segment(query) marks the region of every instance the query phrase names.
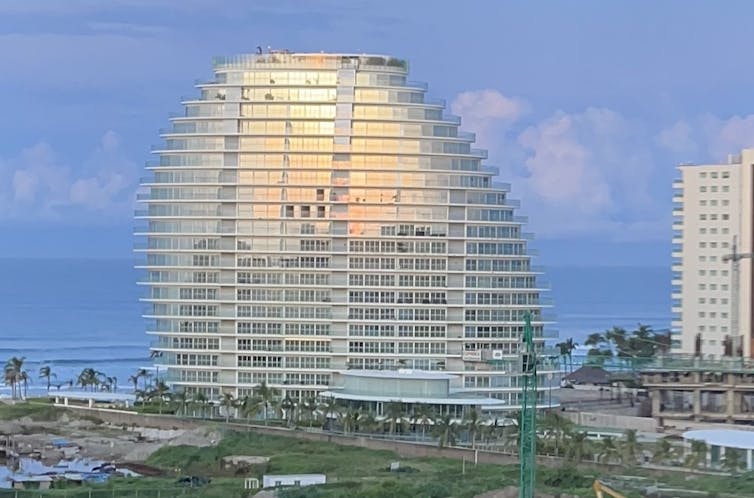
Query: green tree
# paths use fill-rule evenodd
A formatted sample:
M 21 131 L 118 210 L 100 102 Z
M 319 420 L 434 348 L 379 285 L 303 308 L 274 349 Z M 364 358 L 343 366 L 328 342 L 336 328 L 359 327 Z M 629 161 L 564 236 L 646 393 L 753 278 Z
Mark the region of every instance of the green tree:
M 335 397 L 328 397 L 324 403 L 319 406 L 319 410 L 322 418 L 322 422 L 321 426 L 323 430 L 331 429 L 332 425 L 330 422 L 338 419 L 341 409 L 340 403 Z
M 229 421 L 231 411 L 236 405 L 236 401 L 232 393 L 224 392 L 222 398 L 222 405 L 224 409 L 225 415 L 225 422 L 228 423 Z
M 200 417 L 203 418 L 205 417 L 205 411 L 209 401 L 206 395 L 203 391 L 197 391 L 192 397 L 192 406 L 200 408 Z
M 621 446 L 623 461 L 629 465 L 633 465 L 637 463 L 637 457 L 639 449 L 637 438 L 637 431 L 633 429 L 629 429 L 624 434 L 624 438 L 621 442 Z
M 447 414 L 436 418 L 433 430 L 434 434 L 438 439 L 438 445 L 440 448 L 454 445 L 457 437 L 458 430 L 458 426 L 449 414 Z
M 293 425 L 296 409 L 296 403 L 287 395 L 282 399 L 280 403 L 280 407 L 284 415 L 284 417 L 288 426 L 292 426 Z
M 413 414 L 413 423 L 420 426 L 421 430 L 422 439 L 425 439 L 427 427 L 431 425 L 434 417 L 434 414 L 430 405 L 423 403 L 417 405 Z
M 305 417 L 309 422 L 309 426 L 311 429 L 314 419 L 315 421 L 318 405 L 315 399 L 310 397 L 305 399 L 300 405 L 301 412 L 305 415 Z
M 466 429 L 468 433 L 472 448 L 476 448 L 476 438 L 481 429 L 483 424 L 478 411 L 474 408 L 467 412 L 464 418 Z
M 162 414 L 163 406 L 164 402 L 166 399 L 170 400 L 170 389 L 168 385 L 162 380 L 157 379 L 155 382 L 155 386 L 151 394 L 158 399 L 158 410 L 159 414 Z
M 742 452 L 734 448 L 726 448 L 724 457 L 722 461 L 722 465 L 725 470 L 729 472 L 734 473 L 738 472 L 743 466 L 744 462 Z
M 587 432 L 579 431 L 572 434 L 567 441 L 565 453 L 566 458 L 570 461 L 577 462 L 581 462 L 588 450 L 590 442 L 587 437 Z
M 12 393 L 12 398 L 16 399 L 17 396 L 21 396 L 21 391 L 22 375 L 25 357 L 18 357 L 14 356 L 6 362 L 4 369 L 4 381 L 6 385 L 10 385 Z
M 249 419 L 253 419 L 262 411 L 263 407 L 263 403 L 262 399 L 258 396 L 254 395 L 246 395 L 241 403 L 241 411 L 244 418 Z
M 397 401 L 390 401 L 385 408 L 385 422 L 387 422 L 389 427 L 389 431 L 391 435 L 395 435 L 398 425 L 402 425 L 405 413 L 402 402 Z
M 622 456 L 612 437 L 604 437 L 599 441 L 598 456 L 598 462 L 605 463 L 622 462 Z
M 176 415 L 186 416 L 187 414 L 188 407 L 191 403 L 191 399 L 189 395 L 185 389 L 181 389 L 176 391 L 173 395 L 172 399 L 176 406 Z
M 50 389 L 51 383 L 51 379 L 57 377 L 55 373 L 52 372 L 50 366 L 44 365 L 39 370 L 39 378 L 46 379 L 47 390 L 48 394 Z
M 657 441 L 655 445 L 654 451 L 652 457 L 652 462 L 658 464 L 664 464 L 668 462 L 675 454 L 674 447 L 667 438 L 662 438 Z
M 28 370 L 22 370 L 18 375 L 18 382 L 23 385 L 23 396 L 24 400 L 27 397 L 28 385 L 31 381 Z
M 138 372 L 137 374 L 130 376 L 129 377 L 129 382 L 133 384 L 133 391 L 136 392 L 138 388 L 138 381 L 140 377 L 139 378 Z
M 694 469 L 706 466 L 708 448 L 706 442 L 699 440 L 691 440 L 690 451 L 686 456 L 684 463 L 687 468 Z
M 264 424 L 267 425 L 268 419 L 268 411 L 274 404 L 280 393 L 279 389 L 269 386 L 266 382 L 262 382 L 255 390 L 257 396 L 260 400 L 262 404 L 263 410 Z

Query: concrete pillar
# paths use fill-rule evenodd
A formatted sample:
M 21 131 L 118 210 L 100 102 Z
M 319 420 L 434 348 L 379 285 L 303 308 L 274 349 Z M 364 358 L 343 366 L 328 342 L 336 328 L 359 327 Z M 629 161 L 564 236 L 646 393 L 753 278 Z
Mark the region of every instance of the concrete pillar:
M 726 414 L 728 419 L 731 420 L 736 412 L 735 409 L 735 391 L 731 389 L 726 392 Z
M 694 418 L 698 420 L 701 416 L 701 389 L 694 389 L 692 396 L 692 406 Z
M 93 408 L 94 401 L 93 399 L 89 399 L 88 402 L 88 406 L 89 408 Z
M 752 449 L 747 449 L 746 452 L 746 469 L 749 471 L 754 470 L 754 464 L 752 452 Z
M 64 400 L 64 405 L 67 406 L 68 406 L 69 402 L 68 397 L 65 397 Z

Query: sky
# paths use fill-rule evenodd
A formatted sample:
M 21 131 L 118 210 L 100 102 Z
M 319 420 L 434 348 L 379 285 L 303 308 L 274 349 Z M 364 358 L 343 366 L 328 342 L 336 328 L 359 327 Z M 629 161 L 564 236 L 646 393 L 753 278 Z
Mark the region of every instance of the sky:
M 181 96 L 197 96 L 195 81 L 211 79 L 211 57 L 255 51 L 257 45 L 303 52 L 323 51 L 390 54 L 410 60 L 410 79 L 428 82 L 430 97 L 447 99 L 449 111 L 462 116 L 462 129 L 476 132 L 479 146 L 489 150 L 488 165 L 500 167 L 500 181 L 512 184 L 512 198 L 519 198 L 542 265 L 666 266 L 670 264 L 671 187 L 678 163 L 722 161 L 754 142 L 754 66 L 746 63 L 753 41 L 739 21 L 754 16 L 754 2 L 643 1 L 425 1 L 153 0 L 1 0 L 0 5 L 0 94 L 5 95 L 0 123 L 0 257 L 132 257 L 134 195 L 152 144 L 160 144 L 159 129 L 167 127 L 170 113 L 179 112 Z

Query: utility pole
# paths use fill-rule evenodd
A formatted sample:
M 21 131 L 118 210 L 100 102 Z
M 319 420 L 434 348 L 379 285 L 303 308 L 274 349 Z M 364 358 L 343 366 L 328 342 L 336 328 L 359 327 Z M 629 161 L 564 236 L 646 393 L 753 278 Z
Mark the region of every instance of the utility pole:
M 520 498 L 534 498 L 536 453 L 536 416 L 537 394 L 537 356 L 534 344 L 531 323 L 531 316 L 528 312 L 524 315 L 525 323 L 524 332 L 521 348 L 521 374 L 523 381 L 522 404 L 521 414 L 519 455 L 520 461 Z
M 739 253 L 737 250 L 737 237 L 733 236 L 732 253 L 724 255 L 721 260 L 725 262 L 731 261 L 731 301 L 730 334 L 735 342 L 735 348 L 732 352 L 732 356 L 743 356 L 743 334 L 740 333 L 739 327 L 740 275 L 740 259 L 750 259 L 754 257 L 754 253 Z

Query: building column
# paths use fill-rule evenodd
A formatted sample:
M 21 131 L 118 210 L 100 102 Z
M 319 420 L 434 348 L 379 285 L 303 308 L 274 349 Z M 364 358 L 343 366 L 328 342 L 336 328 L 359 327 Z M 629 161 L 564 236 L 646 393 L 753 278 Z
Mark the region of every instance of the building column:
M 726 415 L 729 421 L 731 421 L 735 413 L 736 413 L 735 408 L 735 392 L 732 388 L 726 392 Z
M 753 461 L 752 449 L 747 449 L 746 452 L 746 469 L 749 471 L 754 470 Z
M 695 420 L 699 420 L 701 417 L 701 389 L 694 389 L 692 396 L 692 405 L 693 415 Z

